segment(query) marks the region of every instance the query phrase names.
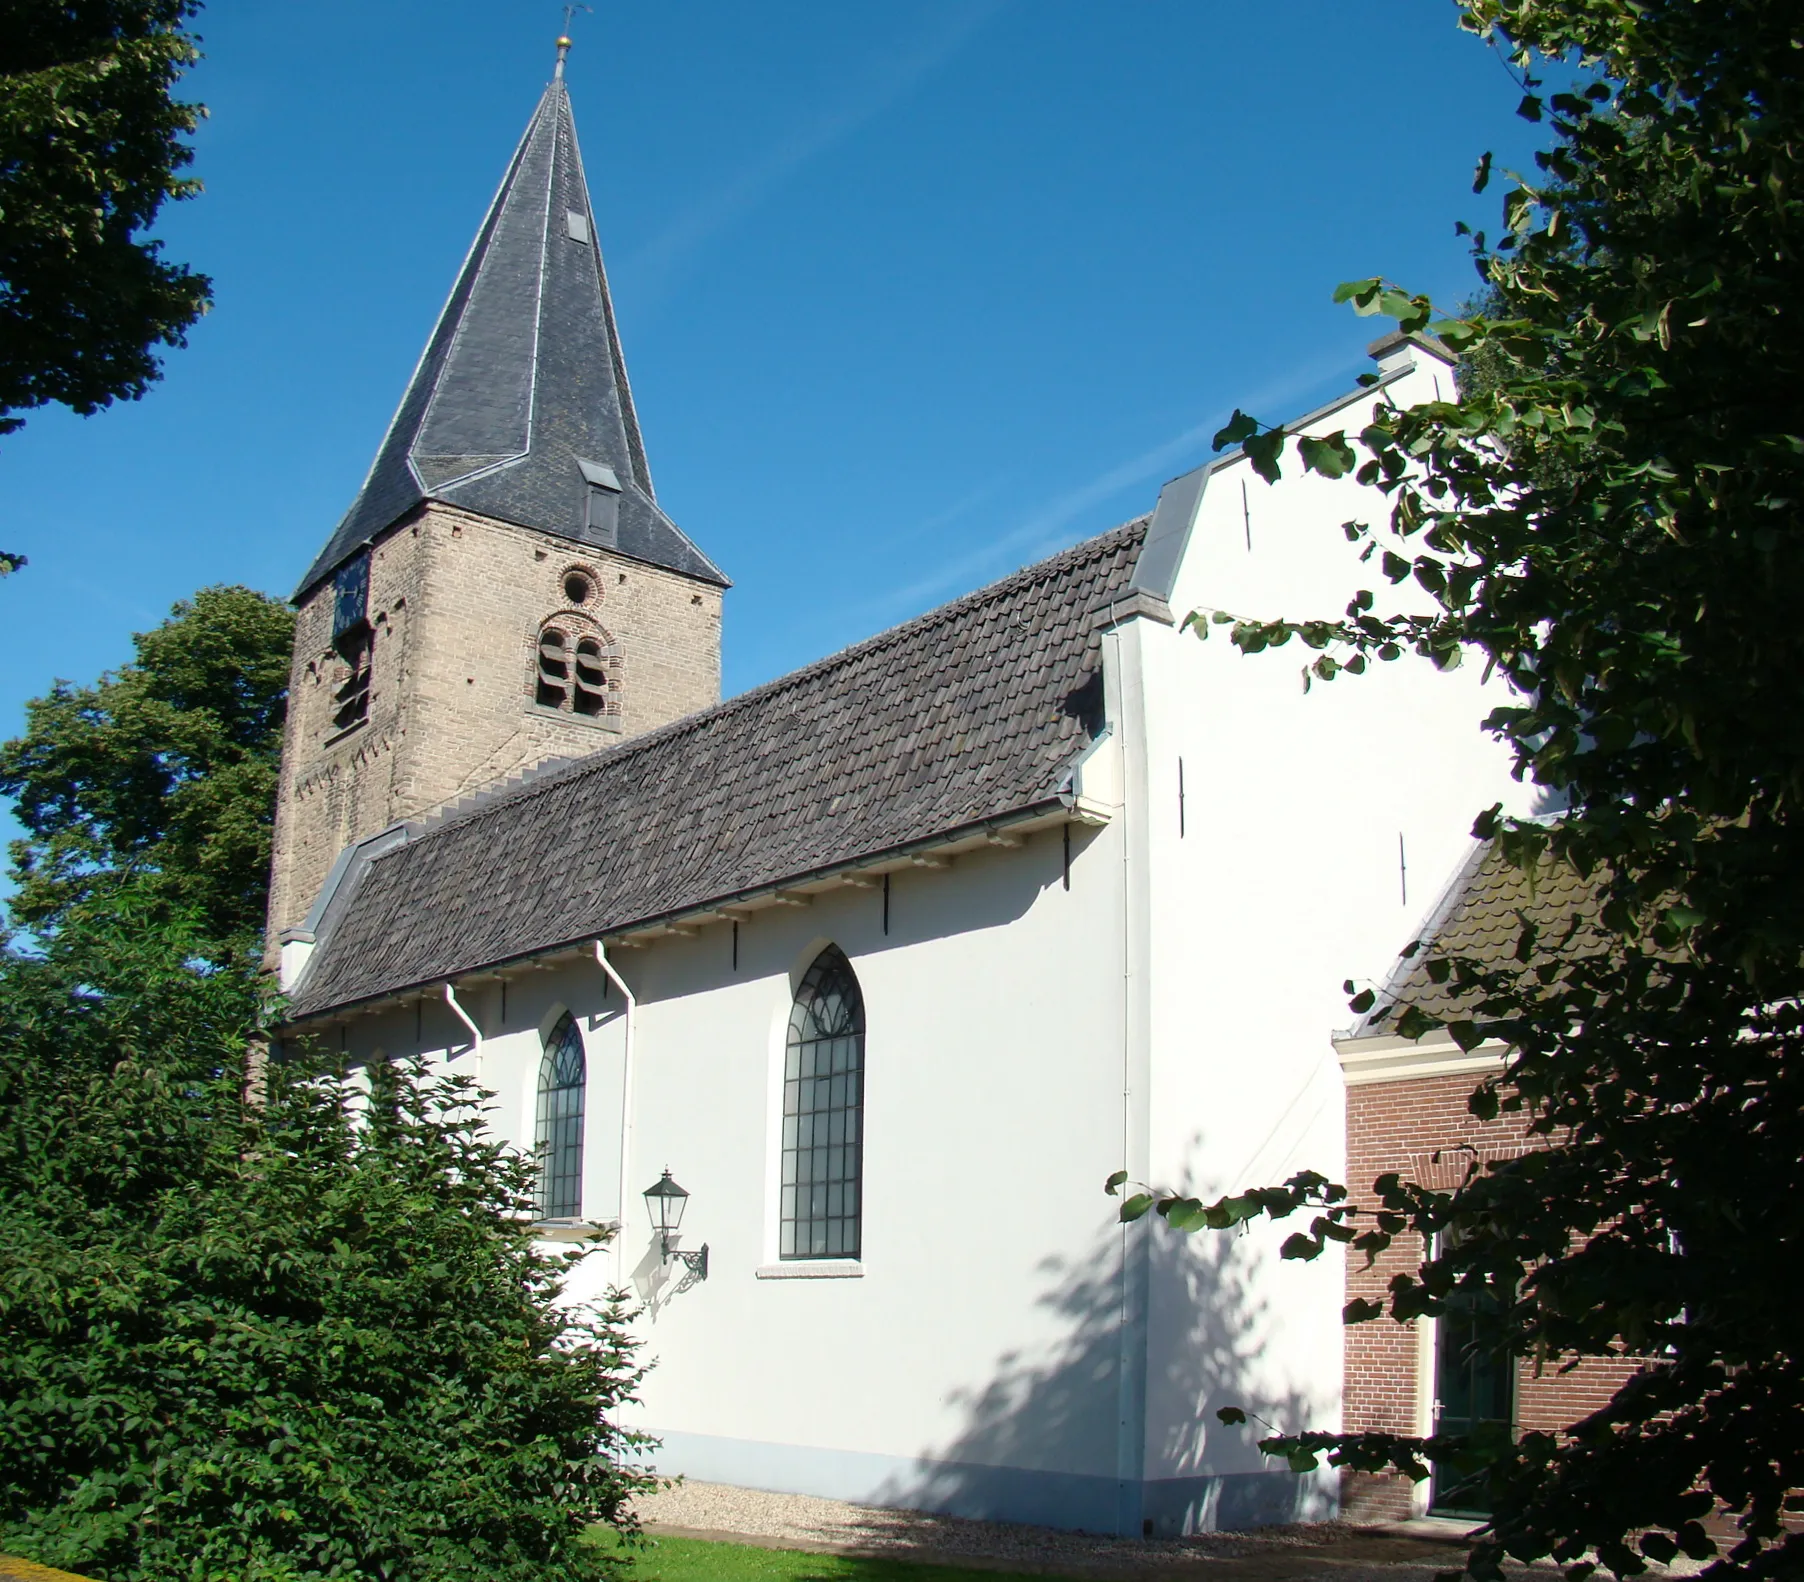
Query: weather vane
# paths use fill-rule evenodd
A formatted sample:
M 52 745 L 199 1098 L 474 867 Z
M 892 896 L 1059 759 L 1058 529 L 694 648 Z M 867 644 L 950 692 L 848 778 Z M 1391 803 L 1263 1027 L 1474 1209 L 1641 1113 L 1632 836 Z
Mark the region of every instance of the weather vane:
M 564 74 L 565 63 L 572 41 L 569 35 L 574 15 L 578 12 L 593 14 L 593 7 L 587 4 L 576 3 L 572 2 L 563 6 L 563 31 L 557 42 L 557 52 L 556 77 L 561 79 Z

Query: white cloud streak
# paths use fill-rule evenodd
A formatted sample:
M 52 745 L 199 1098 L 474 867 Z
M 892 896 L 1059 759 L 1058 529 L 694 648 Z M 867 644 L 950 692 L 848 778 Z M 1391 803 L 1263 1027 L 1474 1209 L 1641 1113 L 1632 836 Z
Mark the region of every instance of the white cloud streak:
M 640 310 L 667 290 L 678 269 L 717 236 L 757 207 L 794 174 L 904 99 L 917 85 L 945 63 L 1011 0 L 983 0 L 960 8 L 881 69 L 866 75 L 832 107 L 753 160 L 725 185 L 696 202 L 650 241 L 621 261 L 618 272 L 633 276 L 636 305 Z
M 1226 418 L 1226 413 L 1192 426 L 1040 504 L 1013 528 L 938 566 L 930 575 L 886 592 L 883 597 L 860 607 L 869 613 L 911 611 L 946 591 L 974 586 L 1009 562 L 1025 565 L 1074 541 L 1070 526 L 1088 512 L 1135 487 L 1172 476 L 1172 469 L 1206 460 L 1206 447 Z M 1287 406 L 1346 366 L 1346 358 L 1337 355 L 1313 360 L 1250 392 L 1236 404 L 1261 415 Z M 923 524 L 918 531 L 927 532 L 944 516 Z M 1150 509 L 1154 500 L 1147 498 L 1138 509 Z

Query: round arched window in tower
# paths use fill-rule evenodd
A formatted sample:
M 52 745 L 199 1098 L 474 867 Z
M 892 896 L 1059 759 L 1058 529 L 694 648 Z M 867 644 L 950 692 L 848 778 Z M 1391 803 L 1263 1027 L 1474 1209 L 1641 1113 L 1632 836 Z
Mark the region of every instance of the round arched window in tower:
M 595 597 L 595 583 L 588 573 L 580 569 L 573 569 L 565 573 L 563 581 L 563 591 L 568 602 L 574 606 L 584 606 Z
M 537 632 L 533 698 L 540 707 L 573 713 L 601 721 L 618 721 L 621 655 L 611 636 L 586 615 L 573 609 L 550 616 Z

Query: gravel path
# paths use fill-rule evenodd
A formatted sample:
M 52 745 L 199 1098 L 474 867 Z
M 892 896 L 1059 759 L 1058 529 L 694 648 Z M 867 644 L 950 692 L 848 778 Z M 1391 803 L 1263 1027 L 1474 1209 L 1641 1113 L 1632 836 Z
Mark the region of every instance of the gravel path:
M 892 1554 L 992 1569 L 1010 1567 L 1038 1574 L 1106 1578 L 1196 1577 L 1201 1582 L 1284 1582 L 1288 1578 L 1327 1577 L 1333 1582 L 1427 1582 L 1436 1572 L 1458 1568 L 1459 1550 L 1419 1537 L 1396 1537 L 1364 1532 L 1340 1523 L 1309 1524 L 1170 1540 L 1139 1540 L 862 1506 L 814 1497 L 771 1493 L 723 1485 L 685 1482 L 638 1501 L 638 1511 L 649 1532 L 750 1541 L 765 1546 Z

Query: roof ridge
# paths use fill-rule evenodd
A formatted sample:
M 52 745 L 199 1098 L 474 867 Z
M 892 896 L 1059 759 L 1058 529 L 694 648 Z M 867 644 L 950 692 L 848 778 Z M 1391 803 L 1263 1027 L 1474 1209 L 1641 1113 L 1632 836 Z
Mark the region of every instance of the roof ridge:
M 606 746 L 500 794 L 490 794 L 480 804 L 455 813 L 442 808 L 422 817 L 429 827 L 391 850 L 410 847 L 551 790 L 567 781 L 652 749 L 664 742 L 752 706 L 755 702 L 916 634 L 1070 565 L 1102 557 L 1137 529 L 1143 529 L 1150 520 L 1148 512 L 907 620 L 731 697 L 614 745 Z M 376 863 L 391 854 L 383 851 L 371 860 Z

